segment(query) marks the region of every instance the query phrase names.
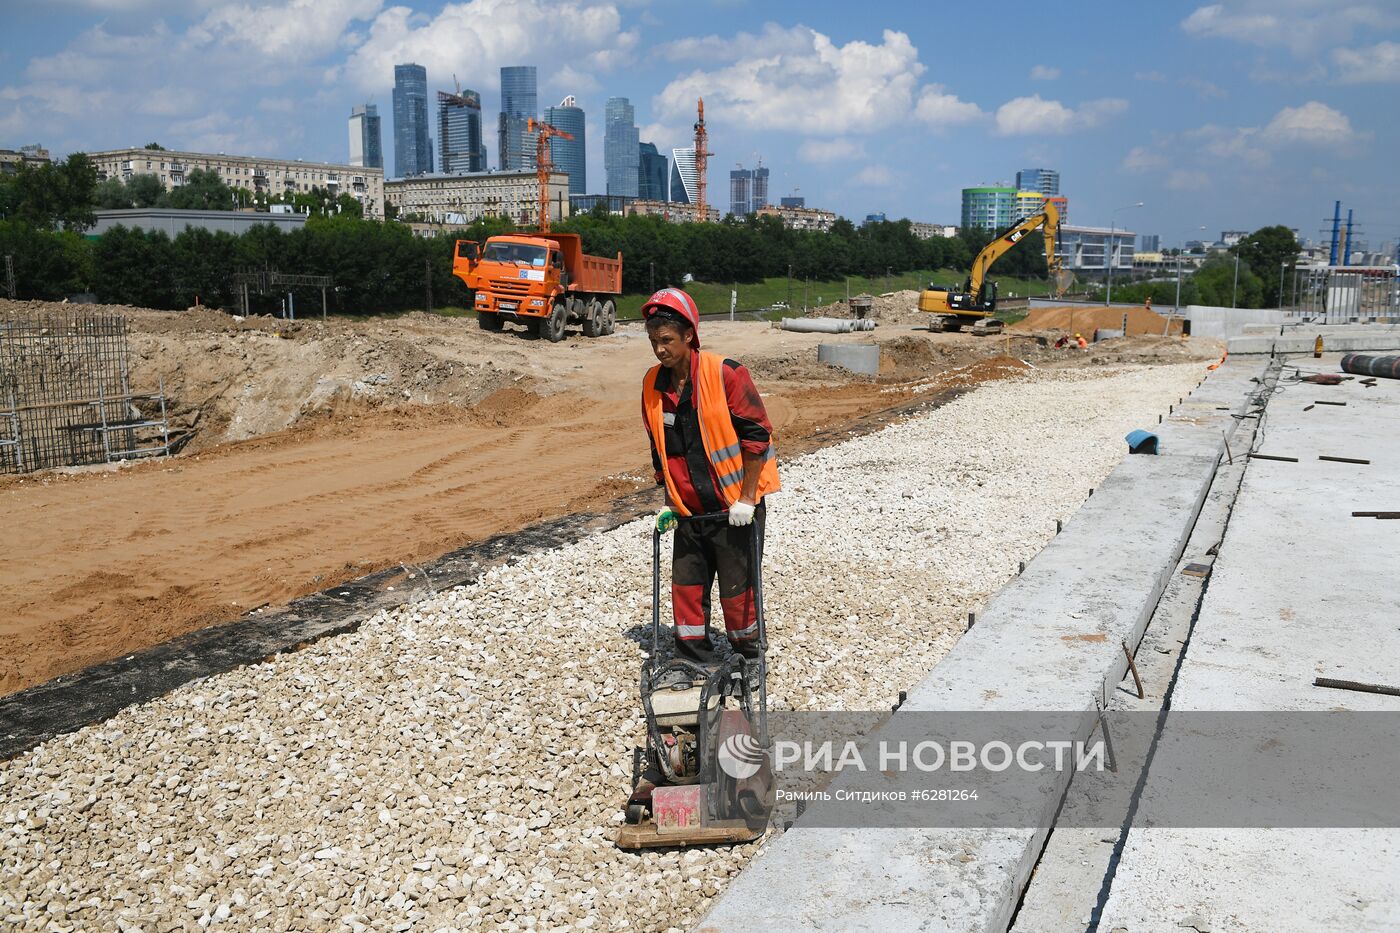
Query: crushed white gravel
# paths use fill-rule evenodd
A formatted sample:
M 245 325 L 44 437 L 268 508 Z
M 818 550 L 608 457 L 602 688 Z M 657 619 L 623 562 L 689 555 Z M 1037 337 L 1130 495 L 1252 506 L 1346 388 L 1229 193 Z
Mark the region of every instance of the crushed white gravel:
M 761 845 L 643 854 L 620 852 L 611 839 L 630 780 L 630 750 L 642 737 L 635 679 L 649 619 L 649 524 L 641 521 L 487 572 L 478 582 L 375 616 L 351 634 L 198 682 L 0 765 L 0 927 L 23 930 L 173 930 L 212 927 L 249 930 L 630 929 L 686 928 Z M 952 646 L 974 611 L 1044 544 L 1120 459 L 1127 430 L 1148 425 L 1206 375 L 1195 363 L 1089 373 L 1036 371 L 1025 378 L 983 386 L 944 407 L 785 464 L 783 493 L 770 499 L 765 581 L 769 602 L 773 706 L 778 708 L 878 709 L 919 680 Z

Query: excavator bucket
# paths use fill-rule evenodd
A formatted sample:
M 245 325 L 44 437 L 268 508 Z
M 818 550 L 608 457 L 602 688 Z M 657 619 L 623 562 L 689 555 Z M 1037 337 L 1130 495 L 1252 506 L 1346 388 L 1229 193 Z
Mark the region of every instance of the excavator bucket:
M 1075 281 L 1076 277 L 1072 270 L 1058 269 L 1054 274 L 1056 285 L 1055 297 L 1062 297 L 1069 289 Z

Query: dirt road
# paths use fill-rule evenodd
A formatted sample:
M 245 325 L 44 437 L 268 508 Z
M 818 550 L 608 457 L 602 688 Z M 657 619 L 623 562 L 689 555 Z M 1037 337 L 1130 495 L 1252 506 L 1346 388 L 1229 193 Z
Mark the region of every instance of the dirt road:
M 0 565 L 0 696 L 203 626 L 227 621 L 387 566 L 431 558 L 486 536 L 601 503 L 651 483 L 636 387 L 652 358 L 641 328 L 626 329 L 613 339 L 552 344 L 478 331 L 473 322 L 430 319 L 375 325 L 328 325 L 320 337 L 279 337 L 260 321 L 232 328 L 221 315 L 204 327 L 179 317 L 133 315 L 138 382 L 162 375 L 200 433 L 180 457 L 128 466 L 0 481 L 0 524 L 23 531 Z M 876 382 L 815 364 L 816 335 L 789 334 L 758 324 L 705 324 L 705 348 L 747 361 L 768 401 L 781 444 L 908 399 L 922 379 L 1010 348 L 956 335 L 914 335 L 906 326 L 880 332 L 889 370 Z M 229 443 L 226 437 L 289 426 L 286 430 Z

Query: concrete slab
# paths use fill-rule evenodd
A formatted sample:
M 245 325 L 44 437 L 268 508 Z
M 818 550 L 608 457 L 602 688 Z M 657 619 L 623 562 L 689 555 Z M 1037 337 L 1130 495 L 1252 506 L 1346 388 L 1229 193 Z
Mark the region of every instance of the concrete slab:
M 1085 737 L 1096 721 L 1096 710 L 1127 671 L 1121 641 L 1136 644 L 1181 554 L 1224 447 L 1256 390 L 1265 363 L 1231 361 L 1216 371 L 1159 428 L 1164 446 L 1160 456 L 1127 456 L 1049 546 L 1033 559 L 1023 574 L 996 595 L 952 652 L 915 688 L 893 720 L 921 711 L 1028 710 L 1079 711 Z M 804 829 L 799 825 L 778 839 L 741 874 L 698 927 L 707 931 L 766 929 L 880 929 L 1003 930 L 1007 926 L 1048 831 L 1044 829 Z M 1046 827 L 1068 783 L 1067 773 L 1045 773 Z
M 1303 325 L 1296 327 L 1288 327 L 1284 335 L 1245 334 L 1230 338 L 1227 342 L 1228 353 L 1236 355 L 1253 354 L 1311 354 L 1318 336 L 1323 337 L 1325 350 L 1329 352 L 1400 349 L 1400 325 L 1359 325 Z
M 1400 384 L 1382 379 L 1372 389 L 1353 381 L 1332 387 L 1283 382 L 1269 403 L 1257 447 L 1260 452 L 1297 458 L 1297 462 L 1250 461 L 1172 697 L 1172 710 L 1400 710 L 1397 698 L 1314 687 L 1314 676 L 1395 684 L 1400 646 L 1400 590 L 1394 579 L 1400 560 L 1400 526 L 1370 518 L 1352 518 L 1351 511 L 1400 508 Z M 1131 931 L 1177 929 L 1190 918 L 1214 930 L 1375 930 L 1400 928 L 1400 829 L 1178 829 L 1133 827 L 1128 834 L 1099 928 Z M 1173 774 L 1176 739 L 1169 720 L 1142 797 L 1149 804 Z M 1370 459 L 1371 464 L 1347 464 L 1318 460 L 1321 455 Z M 1318 368 L 1336 370 L 1339 354 L 1327 354 Z M 1270 738 L 1254 732 L 1248 738 L 1257 744 Z M 1315 405 L 1316 400 L 1341 401 L 1346 405 Z
M 818 347 L 818 361 L 841 367 L 854 372 L 871 375 L 879 374 L 881 352 L 879 346 L 874 344 L 848 344 L 820 343 Z
M 1275 329 L 1285 320 L 1283 311 L 1275 309 L 1250 309 L 1189 305 L 1184 310 L 1184 316 L 1190 323 L 1190 335 L 1196 338 L 1230 338 L 1244 333 L 1248 325 L 1275 325 Z
M 1105 881 L 1113 873 L 1135 796 L 1134 791 L 1147 762 L 1152 734 L 1139 729 L 1119 730 L 1114 742 L 1121 773 L 1085 771 L 1074 775 L 1064 803 L 1022 898 L 1011 929 L 1012 933 L 1080 933 L 1097 925 Z M 1146 696 L 1138 698 L 1132 679 L 1124 678 L 1109 701 L 1110 710 L 1159 712 L 1166 703 L 1209 577 L 1183 573 L 1188 564 L 1213 566 L 1215 549 L 1221 540 L 1248 461 L 1242 456 L 1219 466 L 1209 494 L 1174 573 L 1157 606 L 1134 655 Z M 1233 443 L 1240 449 L 1248 445 L 1258 419 L 1245 420 Z

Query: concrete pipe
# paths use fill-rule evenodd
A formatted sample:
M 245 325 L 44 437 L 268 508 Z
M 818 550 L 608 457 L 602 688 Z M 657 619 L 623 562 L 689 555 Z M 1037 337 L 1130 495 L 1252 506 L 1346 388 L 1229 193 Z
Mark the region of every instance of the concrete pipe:
M 1341 361 L 1341 367 L 1344 372 L 1361 375 L 1396 379 L 1400 379 L 1400 356 L 1374 356 L 1359 354 L 1346 354 Z
M 782 329 L 787 331 L 821 333 L 843 333 L 873 330 L 877 324 L 872 320 L 864 319 L 824 318 L 787 318 L 782 320 Z

